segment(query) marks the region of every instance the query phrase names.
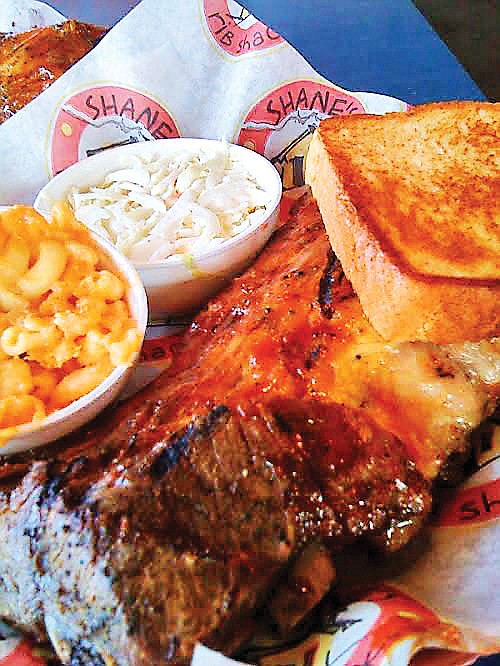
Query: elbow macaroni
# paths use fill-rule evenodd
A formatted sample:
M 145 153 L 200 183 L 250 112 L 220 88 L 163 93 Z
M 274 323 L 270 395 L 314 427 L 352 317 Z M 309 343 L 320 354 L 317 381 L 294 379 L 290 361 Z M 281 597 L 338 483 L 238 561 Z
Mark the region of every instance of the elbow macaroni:
M 17 206 L 0 214 L 0 443 L 15 433 L 17 427 L 27 423 L 35 425 L 52 412 L 65 406 L 94 389 L 119 365 L 130 363 L 140 347 L 141 337 L 125 299 L 126 285 L 121 276 L 110 269 L 104 253 L 94 242 L 87 229 L 76 221 L 68 204 L 55 206 L 50 222 L 29 207 Z

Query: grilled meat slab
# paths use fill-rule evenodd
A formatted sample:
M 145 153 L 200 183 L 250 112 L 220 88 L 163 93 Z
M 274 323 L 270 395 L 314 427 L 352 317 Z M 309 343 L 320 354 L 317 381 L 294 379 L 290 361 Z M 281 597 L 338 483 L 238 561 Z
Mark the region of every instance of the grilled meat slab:
M 76 62 L 89 52 L 105 32 L 105 28 L 72 20 L 68 20 L 60 25 L 34 29 L 20 34 L 0 37 L 0 124 L 23 107 L 49 86 Z
M 431 507 L 430 485 L 450 457 L 466 450 L 469 432 L 492 410 L 498 393 L 499 351 L 495 343 L 444 348 L 423 344 L 388 345 L 374 333 L 331 250 L 316 205 L 307 197 L 249 270 L 207 306 L 181 340 L 173 366 L 144 391 L 103 416 L 98 424 L 35 453 L 35 459 L 11 458 L 0 464 L 0 616 L 38 637 L 49 636 L 64 664 L 187 664 L 196 640 L 230 653 L 252 628 L 253 611 L 269 599 L 286 567 L 306 544 L 322 541 L 333 554 L 357 539 L 394 551 L 419 531 Z

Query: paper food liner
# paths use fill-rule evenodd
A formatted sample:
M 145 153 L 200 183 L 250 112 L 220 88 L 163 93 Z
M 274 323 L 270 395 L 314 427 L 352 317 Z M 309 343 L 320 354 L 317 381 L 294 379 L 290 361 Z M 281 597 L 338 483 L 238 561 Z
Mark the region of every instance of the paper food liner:
M 271 160 L 281 174 L 285 193 L 295 192 L 304 185 L 304 160 L 311 135 L 321 119 L 333 115 L 398 111 L 409 108 L 405 102 L 370 92 L 349 92 L 324 79 L 285 41 L 232 0 L 143 0 L 84 58 L 32 102 L 0 126 L 0 204 L 32 203 L 38 191 L 52 176 L 79 160 L 113 145 L 180 136 L 225 139 L 258 150 Z M 430 545 L 409 570 L 344 609 L 324 618 L 293 646 L 274 648 L 274 654 L 253 659 L 262 666 L 306 666 L 404 665 L 410 662 L 421 665 L 459 666 L 474 662 L 475 655 L 500 652 L 500 556 L 497 546 L 500 536 L 500 443 L 497 439 L 477 457 L 475 473 L 449 500 L 428 530 Z M 0 32 L 20 31 L 58 21 L 62 15 L 43 3 L 26 0 L 3 0 L 0 9 Z M 149 329 L 141 363 L 127 389 L 130 393 L 159 373 L 170 360 L 170 328 Z M 0 666 L 47 664 L 45 655 L 0 625 Z M 192 660 L 193 666 L 228 666 L 239 663 L 198 645 Z

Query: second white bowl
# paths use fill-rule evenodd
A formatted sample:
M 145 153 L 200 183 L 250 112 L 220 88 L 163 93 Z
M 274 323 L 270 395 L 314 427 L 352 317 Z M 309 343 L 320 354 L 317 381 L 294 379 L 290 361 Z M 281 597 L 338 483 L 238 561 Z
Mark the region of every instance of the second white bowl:
M 194 312 L 198 309 L 233 277 L 245 269 L 254 259 L 266 243 L 277 224 L 282 190 L 279 174 L 271 163 L 261 155 L 243 147 L 229 144 L 230 156 L 242 163 L 269 195 L 269 202 L 260 214 L 256 216 L 251 226 L 238 235 L 221 243 L 217 248 L 204 252 L 191 254 L 189 263 L 180 255 L 170 257 L 168 262 L 134 263 L 145 285 L 149 306 L 150 320 L 163 320 Z M 42 213 L 47 213 L 54 203 L 67 198 L 72 187 L 84 188 L 99 184 L 111 172 L 128 167 L 131 156 L 140 156 L 147 159 L 156 156 L 160 158 L 171 156 L 179 152 L 207 149 L 222 142 L 203 139 L 180 138 L 143 142 L 110 149 L 81 161 L 70 167 L 47 183 L 37 196 L 34 207 Z
M 75 430 L 92 419 L 106 407 L 116 400 L 125 386 L 139 357 L 138 351 L 131 365 L 119 365 L 93 390 L 63 408 L 53 412 L 35 426 L 31 424 L 20 425 L 15 435 L 0 447 L 0 457 L 32 449 L 57 439 Z M 136 322 L 139 335 L 144 339 L 148 317 L 146 294 L 141 279 L 131 263 L 108 242 L 95 234 L 91 234 L 95 241 L 103 252 L 105 260 L 103 265 L 119 273 L 127 286 L 126 297 L 132 316 Z

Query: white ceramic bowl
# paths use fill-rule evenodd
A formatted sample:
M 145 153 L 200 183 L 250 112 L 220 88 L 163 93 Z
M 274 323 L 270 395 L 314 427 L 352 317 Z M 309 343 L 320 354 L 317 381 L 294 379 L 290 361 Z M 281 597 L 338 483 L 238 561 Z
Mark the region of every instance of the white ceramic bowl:
M 280 177 L 273 165 L 261 155 L 244 147 L 230 144 L 230 154 L 244 164 L 257 181 L 269 194 L 269 203 L 246 231 L 222 243 L 218 248 L 202 253 L 192 253 L 193 263 L 188 267 L 181 256 L 171 257 L 169 261 L 150 264 L 135 264 L 145 286 L 148 298 L 151 321 L 167 319 L 196 311 L 231 279 L 251 263 L 268 240 L 277 223 L 282 190 Z M 35 201 L 35 208 L 43 213 L 47 213 L 55 202 L 65 199 L 73 186 L 86 187 L 100 183 L 108 173 L 129 166 L 128 161 L 132 155 L 165 157 L 181 151 L 207 148 L 220 142 L 204 139 L 179 138 L 144 142 L 113 148 L 78 162 L 55 177 L 41 190 Z
M 62 409 L 55 411 L 47 417 L 35 428 L 29 424 L 20 426 L 15 436 L 0 447 L 0 456 L 10 455 L 37 447 L 62 437 L 90 420 L 117 398 L 128 379 L 139 356 L 139 351 L 132 364 L 117 366 L 103 382 L 90 392 Z M 128 285 L 127 298 L 132 315 L 136 321 L 140 335 L 144 338 L 148 317 L 147 300 L 143 284 L 137 272 L 130 262 L 107 241 L 92 233 L 93 238 L 107 256 L 109 263 L 104 262 L 108 267 L 117 269 Z

